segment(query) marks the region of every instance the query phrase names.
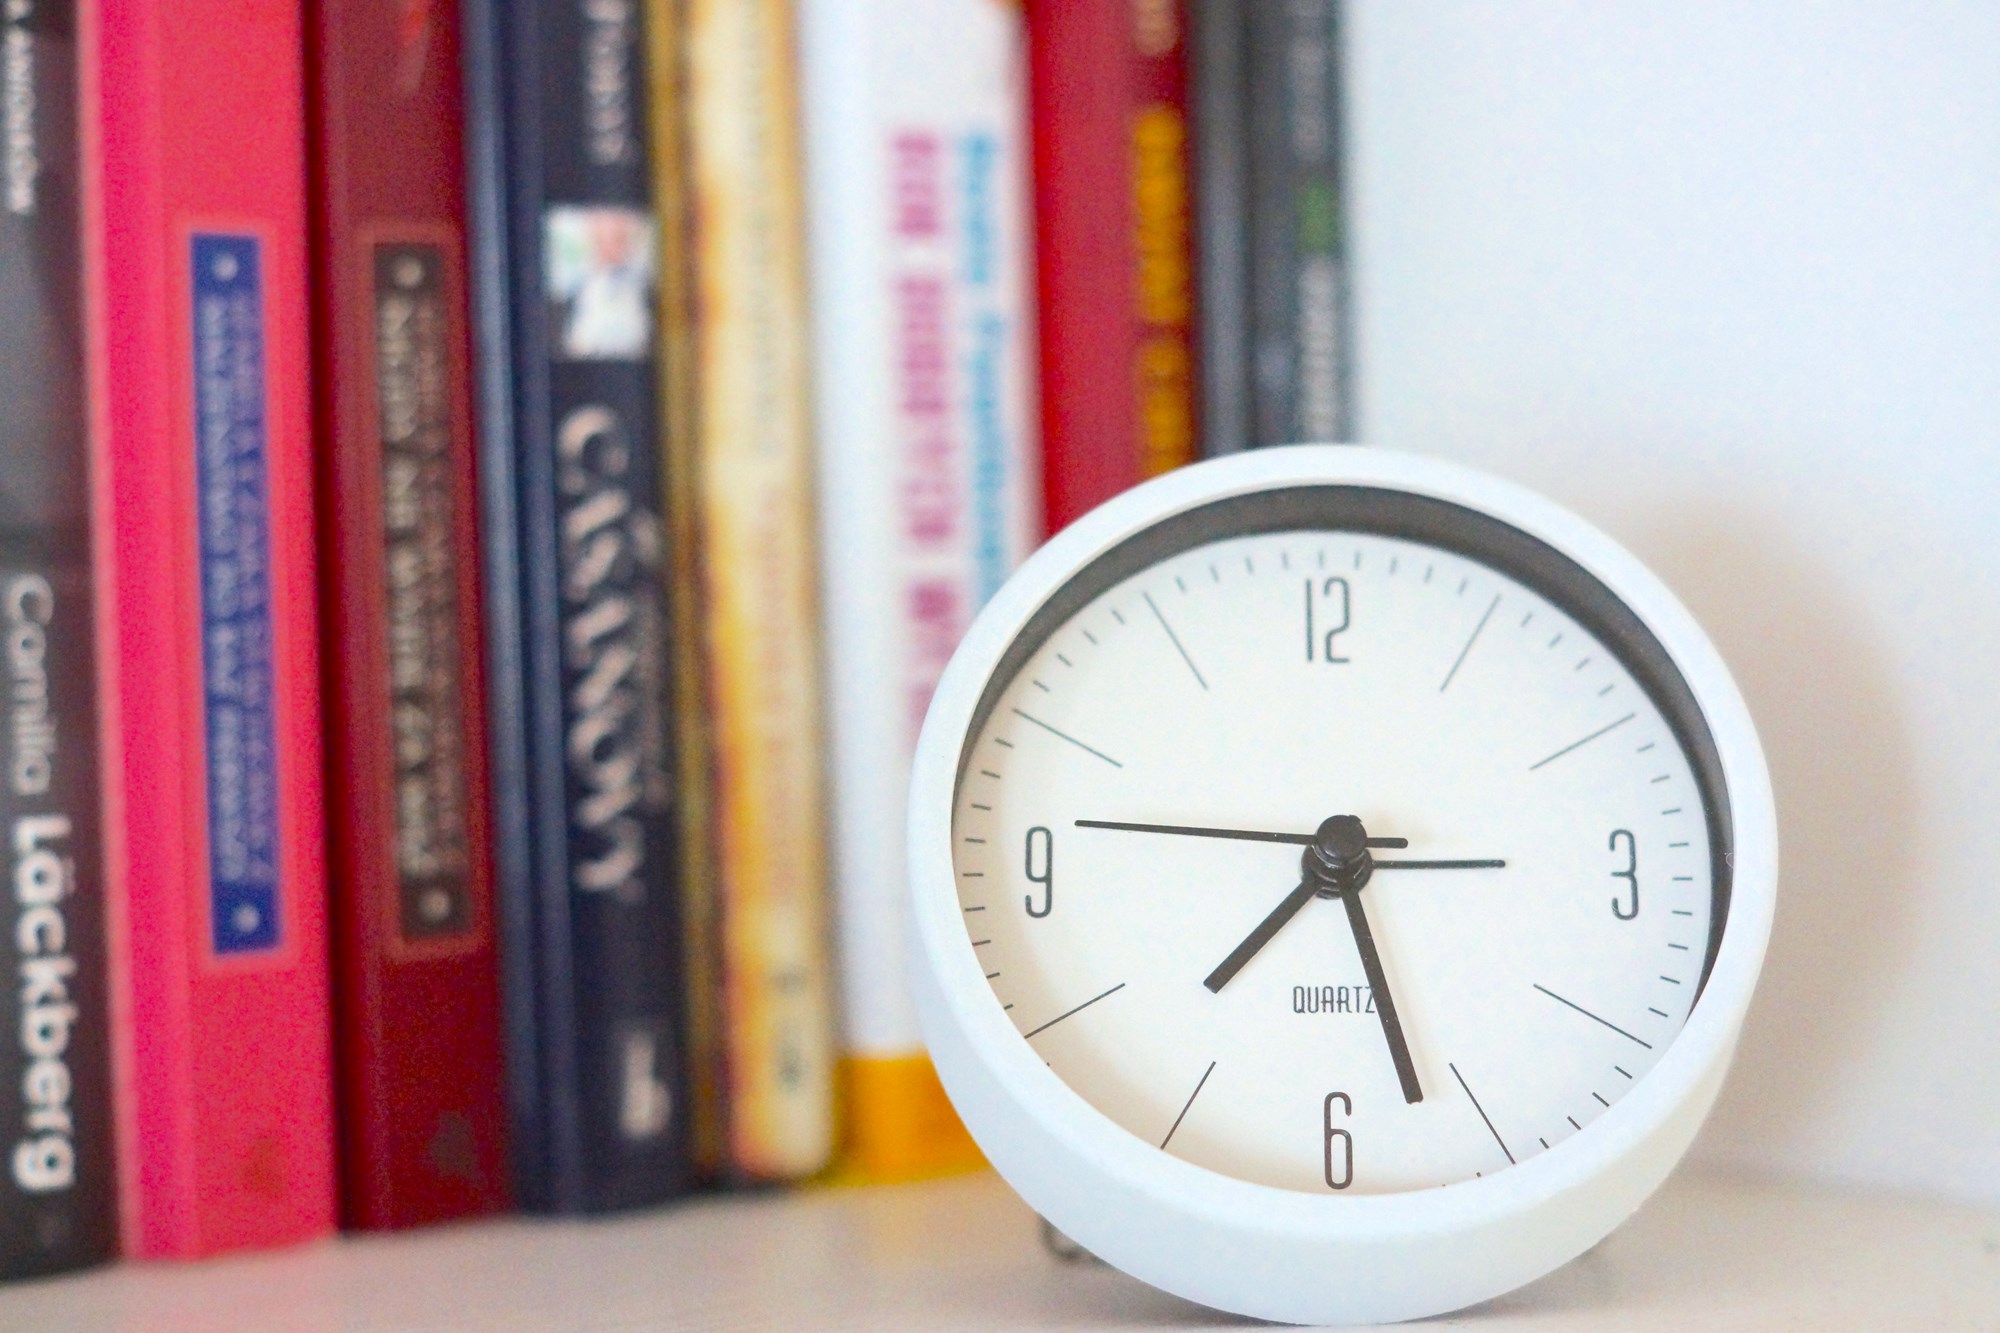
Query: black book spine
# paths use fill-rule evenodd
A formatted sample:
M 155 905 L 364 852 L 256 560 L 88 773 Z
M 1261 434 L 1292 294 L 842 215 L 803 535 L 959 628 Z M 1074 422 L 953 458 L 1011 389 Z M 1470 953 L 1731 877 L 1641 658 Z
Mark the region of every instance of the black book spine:
M 1255 0 L 1191 0 L 1190 97 L 1193 108 L 1194 176 L 1202 453 L 1210 456 L 1243 450 L 1251 441 L 1249 285 L 1249 105 L 1246 10 Z
M 4 107 L 7 152 L 0 159 L 0 663 L 6 679 L 4 743 L 0 743 L 0 827 L 9 872 L 4 931 L 0 931 L 0 1164 L 0 1277 L 59 1272 L 108 1259 L 116 1251 L 116 1231 L 95 638 L 92 606 L 87 411 L 83 351 L 75 17 L 69 0 L 11 0 L 0 8 L 0 107 Z
M 666 531 L 662 513 L 656 317 L 659 241 L 647 166 L 643 13 L 638 0 L 480 0 L 465 7 L 468 108 L 495 771 L 494 791 L 516 1185 L 525 1206 L 540 1211 L 599 1211 L 663 1201 L 690 1185 L 670 709 Z
M 1247 3 L 1246 62 L 1248 77 L 1250 340 L 1252 362 L 1250 443 L 1344 442 L 1353 438 L 1353 355 L 1345 219 L 1341 54 L 1338 0 L 1282 0 L 1272 3 Z

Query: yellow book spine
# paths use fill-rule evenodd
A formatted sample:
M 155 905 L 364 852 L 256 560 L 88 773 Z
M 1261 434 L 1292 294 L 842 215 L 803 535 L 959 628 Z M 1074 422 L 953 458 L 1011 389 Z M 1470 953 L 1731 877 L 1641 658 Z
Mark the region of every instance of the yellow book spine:
M 714 750 L 713 822 L 720 875 L 730 1098 L 730 1157 L 737 1172 L 754 1178 L 786 1180 L 818 1172 L 831 1158 L 834 1134 L 834 1029 L 828 933 L 820 658 L 801 170 L 792 9 L 787 0 L 684 0 L 685 130 L 691 181 L 698 503 Z
M 650 150 L 661 239 L 662 445 L 671 556 L 674 719 L 680 847 L 686 1030 L 684 1035 L 690 1094 L 690 1143 L 700 1174 L 712 1178 L 724 1172 L 727 1160 L 726 1061 L 720 946 L 720 902 L 712 823 L 712 746 L 703 639 L 705 623 L 698 514 L 694 307 L 688 249 L 691 215 L 684 122 L 685 74 L 680 0 L 652 0 L 647 11 Z

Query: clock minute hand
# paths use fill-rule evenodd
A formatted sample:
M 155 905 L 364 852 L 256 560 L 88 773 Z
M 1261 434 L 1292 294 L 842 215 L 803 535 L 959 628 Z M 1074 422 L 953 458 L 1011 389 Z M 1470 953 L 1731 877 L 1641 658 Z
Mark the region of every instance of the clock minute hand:
M 1392 1059 L 1407 1103 L 1422 1102 L 1423 1095 L 1414 1064 L 1385 975 L 1359 892 L 1351 890 L 1341 894 L 1351 929 Z

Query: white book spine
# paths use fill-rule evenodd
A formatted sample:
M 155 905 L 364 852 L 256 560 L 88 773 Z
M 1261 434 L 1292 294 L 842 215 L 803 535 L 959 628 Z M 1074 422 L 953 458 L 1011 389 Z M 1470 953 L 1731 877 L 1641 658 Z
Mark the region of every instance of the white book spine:
M 851 1055 L 895 1058 L 922 1049 L 904 976 L 904 830 L 909 764 L 929 694 L 971 616 L 1040 537 L 1039 433 L 1035 395 L 1024 36 L 1020 7 L 995 0 L 799 0 L 811 258 L 823 580 L 829 689 L 836 897 L 846 1045 Z

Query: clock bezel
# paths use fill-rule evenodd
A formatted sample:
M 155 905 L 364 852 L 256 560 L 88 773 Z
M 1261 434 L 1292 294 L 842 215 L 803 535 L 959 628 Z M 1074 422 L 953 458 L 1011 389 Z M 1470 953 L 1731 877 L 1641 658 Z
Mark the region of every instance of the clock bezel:
M 1514 485 L 1441 461 L 1351 446 L 1292 446 L 1208 461 L 1147 483 L 1085 517 L 1032 556 L 976 619 L 940 682 L 920 740 L 911 789 L 910 838 L 912 961 L 919 1016 L 941 1078 L 976 1140 L 1029 1204 L 1090 1250 L 1153 1284 L 1220 1308 L 1287 1320 L 1402 1318 L 1454 1309 L 1529 1281 L 1592 1245 L 1651 1193 L 1691 1141 L 1721 1081 L 1765 950 L 1775 897 L 1777 835 L 1767 773 L 1748 711 L 1718 654 L 1685 608 L 1635 559 L 1578 517 Z M 1651 1072 L 1584 1130 L 1509 1170 L 1424 1191 L 1352 1197 L 1320 1196 L 1238 1180 L 1162 1153 L 1101 1114 L 1036 1058 L 997 1003 L 961 923 L 951 853 L 951 822 L 961 761 L 981 714 L 1010 678 L 1009 651 L 1033 651 L 1037 619 L 1061 618 L 1117 580 L 1121 551 L 1140 568 L 1217 536 L 1321 526 L 1291 517 L 1326 490 L 1392 492 L 1457 508 L 1546 550 L 1602 589 L 1664 657 L 1665 674 L 1682 684 L 1713 749 L 1705 791 L 1713 849 L 1724 862 L 1703 989 L 1683 1027 Z M 1607 641 L 1660 706 L 1700 779 L 1705 760 L 1657 690 L 1659 668 Z M 1481 559 L 1478 543 L 1413 533 L 1406 523 L 1384 530 Z M 1513 560 L 1494 564 L 1576 616 L 1574 598 L 1558 598 Z M 1185 540 L 1191 516 L 1205 510 L 1233 520 L 1227 529 Z M 1154 531 L 1166 549 L 1150 554 L 1144 538 Z M 1604 624 L 1577 617 L 1603 638 Z

